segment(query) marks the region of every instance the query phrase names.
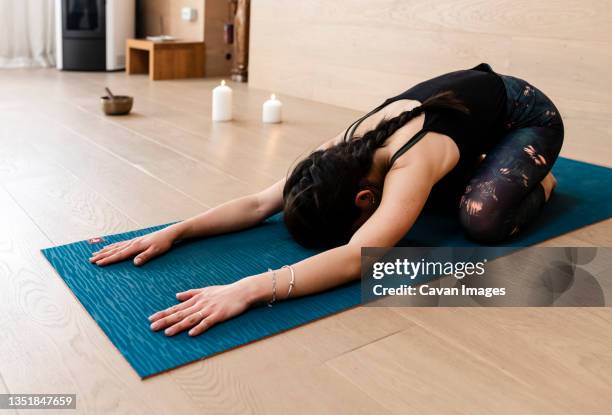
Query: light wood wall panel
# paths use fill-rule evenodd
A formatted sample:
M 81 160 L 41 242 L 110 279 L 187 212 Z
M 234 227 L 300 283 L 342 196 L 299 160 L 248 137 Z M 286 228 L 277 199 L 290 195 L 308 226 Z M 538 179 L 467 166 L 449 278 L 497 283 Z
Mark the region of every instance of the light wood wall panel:
M 184 40 L 196 41 L 200 41 L 204 40 L 204 0 L 140 0 L 140 13 L 142 36 L 161 34 L 160 19 L 163 16 L 163 34 L 175 36 Z M 181 20 L 181 7 L 190 7 L 196 9 L 197 17 L 196 21 L 192 22 Z
M 141 0 L 139 4 L 140 36 L 155 35 L 161 34 L 160 17 L 163 17 L 165 34 L 174 36 L 184 40 L 199 41 L 204 41 L 206 45 L 205 52 L 205 70 L 206 76 L 221 76 L 230 74 L 232 63 L 232 45 L 224 44 L 223 31 L 223 26 L 229 19 L 228 0 Z M 181 16 L 181 10 L 184 6 L 196 9 L 197 18 L 195 22 L 182 21 Z
M 558 102 L 563 114 L 577 114 L 586 102 L 612 109 L 612 0 L 549 0 L 542 2 L 527 0 L 402 0 L 311 0 L 298 2 L 289 0 L 253 0 L 251 8 L 251 32 L 249 82 L 251 86 L 361 110 L 369 109 L 385 98 L 406 89 L 416 82 L 452 70 L 471 67 L 481 62 L 488 62 L 499 72 L 526 78 Z

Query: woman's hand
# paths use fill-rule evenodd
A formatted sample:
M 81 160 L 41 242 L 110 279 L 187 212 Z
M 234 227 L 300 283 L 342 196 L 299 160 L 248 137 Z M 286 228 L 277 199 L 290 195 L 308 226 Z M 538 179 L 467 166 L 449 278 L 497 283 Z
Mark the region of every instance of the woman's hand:
M 258 297 L 257 292 L 257 285 L 250 277 L 228 285 L 221 285 L 189 290 L 176 295 L 177 299 L 182 302 L 179 304 L 151 315 L 149 319 L 153 331 L 164 329 L 167 336 L 172 336 L 189 329 L 189 336 L 196 336 L 216 324 L 232 318 L 242 313 L 254 303 Z
M 138 266 L 143 264 L 153 258 L 162 254 L 170 249 L 176 238 L 175 234 L 166 228 L 159 231 L 129 240 L 119 242 L 106 246 L 101 250 L 93 253 L 90 262 L 100 266 L 108 265 L 114 263 L 125 260 L 134 256 L 134 264 Z

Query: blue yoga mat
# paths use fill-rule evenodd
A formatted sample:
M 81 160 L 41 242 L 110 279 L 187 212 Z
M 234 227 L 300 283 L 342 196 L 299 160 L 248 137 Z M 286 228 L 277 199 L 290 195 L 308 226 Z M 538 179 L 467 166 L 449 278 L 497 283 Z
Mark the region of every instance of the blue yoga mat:
M 162 228 L 162 226 L 103 237 L 103 242 L 83 241 L 47 249 L 42 252 L 78 299 L 141 377 L 146 377 L 233 348 L 358 305 L 361 297 L 359 283 L 349 284 L 327 292 L 277 303 L 273 308 L 264 307 L 254 308 L 236 318 L 213 327 L 199 337 L 191 338 L 185 333 L 172 337 L 150 331 L 147 317 L 154 312 L 176 303 L 175 293 L 192 288 L 229 283 L 246 276 L 298 261 L 316 253 L 301 247 L 293 242 L 283 225 L 280 216 L 275 216 L 260 226 L 241 232 L 179 244 L 172 251 L 140 268 L 134 267 L 130 261 L 101 268 L 89 263 L 90 254 L 106 244 L 138 236 Z M 607 218 L 612 217 L 612 169 L 562 158 L 557 161 L 553 170 L 559 182 L 556 193 L 535 224 L 509 245 L 516 246 L 530 245 Z M 456 219 L 424 213 L 401 244 L 416 246 L 470 246 L 475 244 L 465 239 Z

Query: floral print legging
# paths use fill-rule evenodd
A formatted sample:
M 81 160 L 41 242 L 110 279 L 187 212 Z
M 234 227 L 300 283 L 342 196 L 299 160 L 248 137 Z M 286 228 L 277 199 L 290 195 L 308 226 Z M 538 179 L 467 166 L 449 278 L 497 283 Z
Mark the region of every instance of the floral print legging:
M 538 214 L 545 202 L 545 192 L 540 183 L 549 172 L 557 158 L 563 142 L 564 131 L 562 119 L 556 107 L 546 95 L 525 81 L 511 76 L 501 75 L 508 93 L 506 125 L 507 133 L 486 156 L 470 180 L 460 201 L 460 221 L 467 234 L 472 238 L 484 242 L 496 243 L 516 234 Z

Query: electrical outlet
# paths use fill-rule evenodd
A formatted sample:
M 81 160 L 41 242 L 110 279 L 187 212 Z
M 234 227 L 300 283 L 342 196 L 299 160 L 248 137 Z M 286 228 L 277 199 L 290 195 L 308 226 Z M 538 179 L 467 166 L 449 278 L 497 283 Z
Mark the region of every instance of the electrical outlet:
M 195 21 L 197 18 L 197 11 L 195 8 L 187 7 L 183 7 L 181 10 L 181 16 L 182 20 L 187 21 Z

